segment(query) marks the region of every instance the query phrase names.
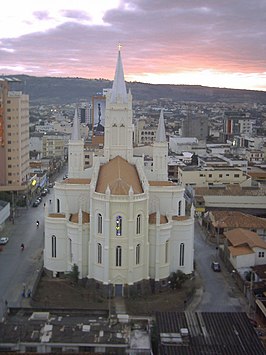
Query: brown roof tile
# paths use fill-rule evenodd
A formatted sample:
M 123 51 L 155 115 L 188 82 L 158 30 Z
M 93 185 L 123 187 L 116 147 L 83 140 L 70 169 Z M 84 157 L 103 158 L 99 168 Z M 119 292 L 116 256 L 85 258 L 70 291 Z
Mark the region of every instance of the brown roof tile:
M 264 249 L 266 249 L 266 242 L 261 239 L 256 233 L 245 229 L 240 228 L 236 228 L 231 230 L 224 233 L 225 236 L 228 240 L 234 247 L 237 246 L 245 245 L 245 244 L 252 248 L 253 247 L 260 247 Z
M 156 213 L 153 213 L 149 215 L 149 224 L 156 224 Z M 160 215 L 160 224 L 164 224 L 168 223 L 168 220 L 166 216 Z
M 90 214 L 86 212 L 82 211 L 82 223 L 90 223 Z M 71 214 L 69 220 L 74 223 L 78 223 L 78 213 L 74 213 L 76 214 Z
M 217 211 L 211 211 L 209 212 L 209 216 L 212 222 L 215 227 L 224 228 L 244 228 L 249 229 L 253 228 L 260 229 L 266 229 L 266 219 L 264 218 L 258 217 L 240 212 L 238 211 L 221 211 L 215 210 Z
M 235 247 L 233 246 L 229 246 L 228 249 L 230 250 L 230 254 L 233 256 L 238 256 L 242 255 L 253 254 L 254 252 L 250 247 L 246 246 L 239 246 Z
M 92 179 L 78 178 L 68 178 L 64 180 L 63 179 L 63 183 L 72 184 L 90 184 L 91 180 Z
M 260 279 L 266 279 L 266 265 L 264 264 L 262 265 L 257 265 L 252 267 L 253 271 L 258 275 Z
M 134 194 L 139 194 L 143 193 L 143 190 L 141 184 L 136 167 L 128 162 L 120 156 L 116 157 L 100 167 L 96 188 L 96 192 L 105 193 L 108 185 L 112 195 L 127 195 L 131 186 Z
M 172 219 L 176 221 L 179 221 L 191 219 L 190 218 L 189 216 L 179 216 L 175 215 L 177 216 L 172 216 Z
M 49 217 L 56 218 L 65 218 L 65 214 L 61 213 L 51 213 L 47 216 Z

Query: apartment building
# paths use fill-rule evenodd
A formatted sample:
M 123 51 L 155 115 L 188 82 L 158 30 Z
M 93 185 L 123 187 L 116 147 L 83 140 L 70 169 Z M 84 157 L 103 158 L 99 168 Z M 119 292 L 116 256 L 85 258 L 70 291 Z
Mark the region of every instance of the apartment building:
M 67 147 L 69 136 L 65 134 L 61 134 L 57 133 L 55 134 L 43 135 L 42 140 L 42 156 L 45 157 L 50 157 L 59 158 L 63 160 L 67 155 Z
M 232 184 L 238 184 L 242 186 L 251 186 L 251 177 L 242 170 L 238 168 L 230 167 L 206 167 L 202 168 L 195 166 L 179 166 L 178 171 L 178 182 L 183 186 L 187 186 L 187 185 L 200 187 L 217 186 Z
M 17 81 L 19 80 L 1 78 L 0 81 L 0 186 L 20 186 L 26 184 L 29 168 L 29 96 L 24 94 L 20 91 L 10 91 L 9 86 L 13 81 Z

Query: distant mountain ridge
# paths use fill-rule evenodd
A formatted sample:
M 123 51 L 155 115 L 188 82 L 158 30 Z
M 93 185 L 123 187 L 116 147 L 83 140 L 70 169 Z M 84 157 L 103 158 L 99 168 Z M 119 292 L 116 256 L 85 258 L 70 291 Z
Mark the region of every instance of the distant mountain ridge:
M 18 78 L 22 82 L 10 84 L 12 89 L 22 91 L 30 95 L 30 102 L 32 105 L 43 104 L 63 104 L 84 101 L 90 101 L 92 96 L 102 93 L 103 89 L 112 87 L 112 81 L 104 79 L 92 79 L 61 77 L 39 77 L 24 75 L 18 75 L 14 76 L 8 75 L 9 79 L 13 77 Z M 256 103 L 266 104 L 266 91 L 245 90 L 211 87 L 196 85 L 182 85 L 160 84 L 150 84 L 138 82 L 127 82 L 127 89 L 131 89 L 134 100 L 145 100 L 149 101 L 155 99 L 166 98 L 181 102 L 186 102 L 190 101 L 201 102 Z

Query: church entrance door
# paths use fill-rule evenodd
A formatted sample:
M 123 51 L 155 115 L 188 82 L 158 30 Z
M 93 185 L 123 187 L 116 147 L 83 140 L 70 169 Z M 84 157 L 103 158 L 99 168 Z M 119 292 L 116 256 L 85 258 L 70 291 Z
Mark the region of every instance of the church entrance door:
M 123 285 L 121 284 L 116 284 L 115 287 L 115 296 L 118 297 L 122 297 L 123 295 Z

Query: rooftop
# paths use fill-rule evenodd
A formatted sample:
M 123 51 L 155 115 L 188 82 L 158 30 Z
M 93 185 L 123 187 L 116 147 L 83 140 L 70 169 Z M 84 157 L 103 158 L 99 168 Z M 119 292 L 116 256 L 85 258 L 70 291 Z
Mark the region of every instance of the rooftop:
M 266 219 L 247 214 L 237 211 L 222 211 L 214 210 L 209 212 L 209 216 L 212 222 L 215 227 L 224 228 L 243 228 L 252 229 L 250 228 L 257 229 L 266 229 Z
M 108 186 L 112 195 L 128 195 L 131 187 L 134 194 L 139 194 L 143 193 L 143 190 L 141 184 L 136 167 L 128 162 L 123 158 L 117 155 L 116 157 L 100 167 L 96 188 L 96 192 L 101 193 L 105 193 Z
M 62 350 L 62 344 L 70 345 L 75 344 L 87 346 L 93 350 L 93 346 L 116 347 L 139 349 L 149 349 L 150 345 L 149 334 L 147 330 L 148 320 L 143 320 L 137 321 L 132 319 L 127 322 L 119 322 L 118 318 L 114 316 L 109 320 L 108 315 L 108 310 L 97 311 L 91 310 L 78 309 L 72 310 L 56 310 L 44 311 L 28 309 L 18 309 L 12 308 L 5 321 L 0 323 L 0 340 L 1 338 L 0 352 L 8 345 L 8 347 L 21 343 L 28 343 L 28 346 L 39 344 L 54 346 L 60 344 Z
M 168 355 L 173 355 L 177 354 L 181 355 L 216 354 L 226 355 L 247 354 L 253 354 L 260 355 L 265 354 L 265 350 L 260 342 L 254 329 L 245 313 L 230 312 L 226 313 L 202 312 L 193 313 L 187 312 L 182 313 L 178 312 L 156 312 L 156 319 L 159 343 L 159 350 L 161 354 Z

